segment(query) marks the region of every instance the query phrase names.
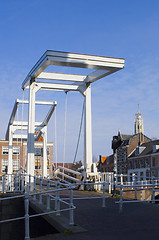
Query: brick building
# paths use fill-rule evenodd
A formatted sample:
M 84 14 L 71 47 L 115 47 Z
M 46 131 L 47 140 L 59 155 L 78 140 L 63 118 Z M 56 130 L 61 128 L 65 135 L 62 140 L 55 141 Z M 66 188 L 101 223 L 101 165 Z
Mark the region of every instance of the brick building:
M 99 158 L 99 162 L 98 160 L 97 166 L 98 172 L 113 172 L 114 162 L 114 156 L 112 153 L 112 155 L 105 157 L 100 155 Z
M 17 171 L 21 166 L 26 169 L 27 148 L 27 143 L 25 139 L 24 141 L 18 140 L 20 141 L 14 140 L 13 143 L 13 149 L 12 153 L 13 163 L 13 173 Z M 39 139 L 40 140 L 35 142 L 34 146 L 35 166 L 35 174 L 40 175 L 42 175 L 43 157 L 43 141 L 42 137 Z M 1 139 L 0 140 L 0 174 L 3 174 L 7 172 L 8 162 L 8 146 L 9 142 L 7 140 Z M 47 166 L 48 172 L 46 173 L 50 174 L 52 172 L 53 166 L 53 143 L 47 143 Z
M 153 140 L 155 141 L 151 141 L 141 144 L 140 146 L 136 147 L 135 151 L 128 157 L 128 174 L 131 176 L 134 172 L 137 177 L 138 180 L 143 180 L 147 179 L 152 176 L 159 177 L 159 140 Z M 128 178 L 131 179 L 131 178 L 132 177 Z
M 114 152 L 115 158 L 116 156 L 117 172 L 119 174 L 127 174 L 128 170 L 128 157 L 133 153 L 137 146 L 139 146 L 144 143 L 146 142 L 150 142 L 152 140 L 146 136 L 142 133 L 135 134 L 133 135 L 129 135 L 121 134 L 119 130 L 118 135 L 119 136 L 113 136 L 112 144 L 112 148 Z

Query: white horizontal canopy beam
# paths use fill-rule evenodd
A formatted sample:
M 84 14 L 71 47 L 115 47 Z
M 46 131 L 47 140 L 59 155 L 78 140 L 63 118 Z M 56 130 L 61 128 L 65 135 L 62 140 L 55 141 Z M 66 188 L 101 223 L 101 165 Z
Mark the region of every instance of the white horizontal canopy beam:
M 29 85 L 29 81 L 32 79 L 36 79 L 49 65 L 62 66 L 74 67 L 81 68 L 88 68 L 92 69 L 109 70 L 110 72 L 110 68 L 116 68 L 119 70 L 123 68 L 124 68 L 124 66 L 125 60 L 120 58 L 114 58 L 97 56 L 82 54 L 73 53 L 61 52 L 54 51 L 48 50 L 50 51 L 46 51 L 36 64 L 34 66 L 29 73 L 25 79 L 22 84 L 22 88 L 24 89 Z
M 28 122 L 24 121 L 14 121 L 13 124 L 13 126 L 28 126 Z M 35 122 L 35 126 L 38 126 L 42 124 L 42 122 Z
M 79 82 L 83 82 L 86 77 L 86 75 L 81 75 L 69 74 L 59 73 L 47 72 L 43 72 L 36 78 L 39 79 L 53 80 L 68 81 Z
M 22 135 L 18 134 L 13 134 L 13 139 L 27 139 L 27 135 L 25 134 Z
M 85 59 L 67 58 L 52 56 L 48 56 L 48 59 L 49 65 L 65 66 L 81 68 L 98 69 L 105 69 L 109 67 L 122 68 L 123 68 L 123 65 L 121 61 L 117 62 L 118 61 L 113 62 L 112 63 L 111 58 L 106 60 L 107 61 L 100 61 Z
M 118 68 L 114 68 L 110 70 L 98 70 L 94 71 L 88 75 L 86 77 L 84 81 L 86 83 L 91 83 L 102 78 L 111 74 L 119 70 Z
M 56 104 L 56 101 L 35 101 L 35 104 L 40 105 L 52 105 Z M 27 104 L 30 102 L 27 100 L 23 100 L 17 99 L 17 103 L 22 103 Z
M 44 82 L 46 83 L 37 82 L 38 85 L 40 89 L 45 90 L 50 90 L 65 91 L 77 91 L 80 89 L 78 89 L 80 85 L 62 84 L 48 83 Z

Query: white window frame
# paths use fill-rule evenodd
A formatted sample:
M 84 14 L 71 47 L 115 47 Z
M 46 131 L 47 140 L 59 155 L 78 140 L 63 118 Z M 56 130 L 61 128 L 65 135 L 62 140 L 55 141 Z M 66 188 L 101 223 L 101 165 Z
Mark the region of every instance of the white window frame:
M 8 168 L 8 159 L 2 159 L 2 172 L 5 172 L 6 165 Z
M 18 169 L 19 171 L 19 159 L 13 159 L 13 172 L 17 171 Z
M 20 153 L 20 147 L 18 146 L 14 147 L 13 148 L 13 155 L 19 155 Z M 18 150 L 18 151 L 17 152 L 17 150 Z
M 9 150 L 8 146 L 2 146 L 2 155 L 8 155 L 9 151 Z M 4 153 L 5 152 L 7 153 Z

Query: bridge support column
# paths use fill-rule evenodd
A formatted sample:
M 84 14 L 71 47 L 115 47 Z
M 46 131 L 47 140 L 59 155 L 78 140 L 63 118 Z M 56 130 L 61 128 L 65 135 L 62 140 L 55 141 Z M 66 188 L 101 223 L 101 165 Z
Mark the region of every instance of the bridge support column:
M 43 167 L 42 172 L 43 178 L 46 177 L 47 177 L 47 127 L 45 127 L 42 129 L 43 135 Z
M 84 166 L 85 174 L 84 179 L 86 182 L 87 174 L 91 172 L 92 160 L 92 131 L 91 114 L 91 85 L 89 84 L 86 89 L 84 93 L 85 95 L 85 106 L 84 123 Z
M 8 155 L 8 174 L 12 174 L 13 172 L 13 163 L 12 154 L 12 150 L 13 146 L 12 148 L 13 142 L 13 127 L 11 124 L 9 127 L 9 140 Z
M 27 148 L 27 174 L 33 176 L 34 176 L 35 163 L 34 156 L 34 138 L 35 120 L 35 82 L 30 82 L 29 95 L 29 109 L 28 126 L 28 131 Z M 31 176 L 31 182 L 33 182 L 33 178 Z

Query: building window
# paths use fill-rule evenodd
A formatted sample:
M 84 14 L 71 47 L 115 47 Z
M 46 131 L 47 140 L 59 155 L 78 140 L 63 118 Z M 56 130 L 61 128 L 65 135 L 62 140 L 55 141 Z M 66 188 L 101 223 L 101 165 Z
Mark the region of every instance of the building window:
M 124 152 L 124 161 L 128 160 L 126 158 L 126 152 Z
M 8 154 L 8 147 L 2 147 L 2 154 L 4 155 Z
M 48 147 L 47 149 L 47 155 L 51 154 L 50 153 L 50 149 Z
M 40 160 L 41 159 L 37 158 L 35 160 L 35 169 L 40 169 L 41 167 Z
M 34 155 L 37 156 L 42 156 L 43 155 L 42 152 L 43 154 L 43 149 L 41 148 L 35 148 L 34 151 Z
M 145 167 L 150 167 L 150 163 L 149 159 L 146 159 L 145 162 Z
M 13 154 L 17 155 L 18 153 L 19 155 L 20 149 L 19 147 L 13 147 Z
M 147 181 L 148 179 L 149 181 L 150 173 L 147 169 L 146 174 Z
M 47 161 L 47 168 L 48 170 L 50 166 L 49 165 L 50 162 L 48 158 Z
M 129 165 L 129 169 L 132 169 L 132 162 L 130 160 Z
M 140 172 L 140 181 L 144 180 L 143 179 L 143 172 Z
M 140 161 L 140 168 L 144 168 L 144 162 L 142 158 Z
M 2 159 L 2 172 L 6 172 L 6 171 L 8 168 L 8 159 Z
M 156 172 L 155 170 L 154 170 L 151 171 L 151 176 L 154 176 L 155 178 Z
M 138 168 L 138 161 L 136 159 L 134 162 L 134 168 Z
M 155 167 L 155 157 L 153 157 L 152 160 L 152 167 Z
M 14 172 L 18 170 L 19 170 L 19 160 L 17 159 L 13 159 L 13 172 Z

